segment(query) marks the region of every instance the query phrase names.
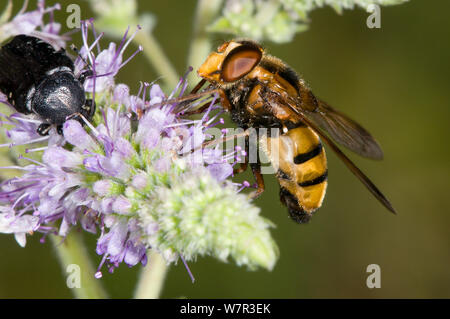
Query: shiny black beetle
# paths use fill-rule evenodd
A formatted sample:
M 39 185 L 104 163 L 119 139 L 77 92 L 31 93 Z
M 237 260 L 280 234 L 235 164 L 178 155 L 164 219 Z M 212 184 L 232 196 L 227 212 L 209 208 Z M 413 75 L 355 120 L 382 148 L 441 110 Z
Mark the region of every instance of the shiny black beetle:
M 19 112 L 25 114 L 35 113 L 43 121 L 36 131 L 41 135 L 47 135 L 52 125 L 56 125 L 57 131 L 61 134 L 63 124 L 69 116 L 75 116 L 80 113 L 89 120 L 93 117 L 95 110 L 95 104 L 92 100 L 86 99 L 83 83 L 88 76 L 92 75 L 92 71 L 84 71 L 78 78 L 74 74 L 74 63 L 65 53 L 64 48 L 57 51 L 48 43 L 35 37 L 24 35 L 19 35 L 0 48 L 0 91 L 6 95 L 9 103 Z

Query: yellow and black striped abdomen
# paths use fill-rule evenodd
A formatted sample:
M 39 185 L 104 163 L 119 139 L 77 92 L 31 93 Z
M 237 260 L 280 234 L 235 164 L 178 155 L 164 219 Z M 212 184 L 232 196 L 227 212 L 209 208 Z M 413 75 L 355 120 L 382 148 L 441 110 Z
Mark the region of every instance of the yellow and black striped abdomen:
M 262 137 L 260 140 L 261 145 L 266 152 L 273 166 L 277 172 L 276 175 L 280 185 L 280 199 L 288 208 L 290 216 L 296 221 L 300 223 L 308 222 L 313 212 L 317 210 L 321 205 L 326 192 L 327 182 L 327 163 L 324 149 L 317 134 L 306 126 L 300 126 L 289 130 L 289 131 L 277 137 Z

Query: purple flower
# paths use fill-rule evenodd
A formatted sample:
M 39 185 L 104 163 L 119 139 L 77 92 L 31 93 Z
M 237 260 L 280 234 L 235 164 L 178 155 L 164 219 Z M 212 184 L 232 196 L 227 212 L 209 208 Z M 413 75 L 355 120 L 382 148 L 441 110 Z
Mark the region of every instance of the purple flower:
M 39 218 L 35 216 L 31 215 L 18 215 L 13 208 L 9 207 L 0 206 L 0 232 L 5 233 L 13 233 L 17 242 L 18 242 L 21 247 L 25 247 L 26 241 L 26 234 L 29 233 L 30 234 L 37 229 Z
M 229 215 L 231 202 L 237 208 L 248 199 L 242 195 L 234 202 L 237 187 L 225 181 L 232 173 L 238 150 L 223 150 L 218 147 L 205 148 L 204 144 L 209 136 L 207 131 L 223 121 L 217 119 L 218 114 L 209 118 L 209 113 L 216 108 L 216 98 L 210 98 L 210 108 L 200 120 L 190 120 L 181 116 L 184 111 L 197 107 L 201 103 L 197 99 L 179 106 L 174 98 L 184 94 L 187 84 L 183 78 L 171 94 L 167 97 L 158 85 L 143 82 L 137 95 L 131 95 L 127 85 L 115 84 L 114 76 L 139 50 L 123 62 L 123 53 L 131 40 L 125 35 L 119 45 L 111 44 L 103 51 L 97 46 L 102 34 L 96 36 L 91 22 L 84 22 L 82 27 L 83 45 L 76 63 L 76 72 L 91 68 L 94 75 L 86 81 L 87 94 L 96 99 L 98 113 L 90 123 L 84 118 L 67 120 L 63 126 L 63 136 L 51 129 L 49 136 L 38 136 L 36 129 L 40 122 L 31 115 L 15 114 L 9 116 L 1 115 L 7 141 L 1 146 L 32 145 L 26 152 L 33 153 L 33 157 L 20 157 L 27 165 L 4 167 L 22 170 L 23 174 L 0 184 L 0 233 L 14 233 L 20 245 L 25 245 L 26 234 L 34 232 L 51 233 L 65 236 L 75 227 L 99 234 L 96 251 L 102 257 L 96 277 L 100 277 L 104 266 L 111 272 L 123 262 L 129 266 L 147 263 L 147 249 L 157 249 L 168 262 L 176 261 L 181 254 L 189 259 L 196 257 L 195 243 L 187 243 L 184 238 L 191 236 L 184 231 L 177 231 L 179 227 L 198 231 L 197 208 L 208 216 L 208 211 L 203 202 L 211 203 L 212 211 L 221 218 L 223 209 Z M 231 247 L 220 253 L 213 250 L 222 248 L 221 240 L 215 240 L 216 246 L 203 247 L 198 254 L 214 254 L 223 260 Z M 187 220 L 180 224 L 177 219 L 183 206 L 178 200 L 189 202 Z M 94 35 L 94 43 L 88 44 L 88 25 Z M 177 184 L 179 180 L 186 180 L 187 190 Z M 213 194 L 204 186 L 214 182 Z M 207 224 L 222 228 L 221 221 Z M 191 191 L 196 195 L 191 198 L 182 197 Z M 169 203 L 161 201 L 162 195 L 171 199 Z M 253 217 L 257 209 L 248 205 Z M 210 232 L 200 225 L 200 232 Z M 208 217 L 213 222 L 218 217 Z M 171 239 L 166 244 L 164 238 Z M 219 233 L 212 229 L 211 234 Z
M 38 0 L 36 10 L 26 12 L 26 7 L 25 5 L 12 20 L 0 26 L 0 42 L 5 39 L 21 34 L 26 34 L 40 38 L 47 42 L 51 43 L 54 47 L 59 48 L 65 47 L 65 41 L 69 40 L 69 37 L 65 35 L 59 35 L 61 25 L 53 20 L 53 15 L 55 10 L 60 10 L 61 8 L 58 3 L 51 7 L 45 7 L 45 0 Z M 49 15 L 50 21 L 45 25 L 44 18 L 45 15 Z M 27 4 L 28 0 L 24 3 Z
M 81 28 L 83 42 L 83 46 L 80 51 L 80 55 L 75 62 L 75 73 L 78 74 L 82 72 L 87 66 L 85 62 L 88 62 L 95 76 L 87 79 L 84 85 L 87 92 L 98 92 L 103 91 L 114 86 L 114 78 L 120 69 L 126 64 L 138 53 L 143 50 L 140 46 L 127 60 L 123 61 L 123 54 L 126 49 L 140 28 L 138 28 L 127 41 L 128 32 L 129 30 L 126 31 L 122 40 L 118 46 L 114 43 L 110 43 L 107 49 L 101 50 L 99 44 L 100 39 L 103 37 L 103 33 L 96 36 L 93 25 L 93 20 L 88 21 L 82 21 Z M 89 27 L 90 26 L 95 39 L 92 44 L 88 44 Z M 97 54 L 93 53 L 97 50 Z

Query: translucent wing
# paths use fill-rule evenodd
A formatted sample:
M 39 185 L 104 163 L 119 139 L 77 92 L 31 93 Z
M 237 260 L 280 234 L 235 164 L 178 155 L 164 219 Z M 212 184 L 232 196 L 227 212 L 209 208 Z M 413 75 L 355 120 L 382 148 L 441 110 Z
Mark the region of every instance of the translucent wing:
M 383 153 L 380 146 L 367 130 L 366 130 L 360 125 L 340 112 L 334 109 L 324 102 L 317 99 L 317 107 L 315 107 L 313 111 L 306 109 L 301 110 L 303 114 L 325 131 L 337 142 L 358 154 L 364 157 L 378 160 L 383 158 Z
M 396 211 L 390 202 L 375 185 L 355 164 L 351 161 L 327 135 L 323 132 L 321 130 L 315 122 L 310 119 L 309 114 L 310 112 L 304 111 L 291 101 L 285 100 L 279 97 L 278 102 L 292 110 L 298 117 L 301 121 L 307 125 L 317 133 L 321 138 L 336 154 L 344 163 L 350 170 L 383 205 L 390 211 L 396 215 Z

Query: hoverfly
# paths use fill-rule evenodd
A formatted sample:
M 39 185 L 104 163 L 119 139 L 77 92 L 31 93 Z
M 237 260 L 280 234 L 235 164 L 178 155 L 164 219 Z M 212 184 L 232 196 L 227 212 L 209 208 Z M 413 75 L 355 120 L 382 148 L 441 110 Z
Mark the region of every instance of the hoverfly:
M 374 159 L 382 159 L 383 153 L 378 143 L 364 128 L 343 114 L 317 98 L 303 80 L 291 68 L 278 58 L 268 55 L 258 43 L 246 40 L 232 40 L 226 42 L 208 56 L 198 70 L 198 74 L 202 79 L 191 93 L 196 94 L 208 81 L 210 90 L 219 93 L 222 106 L 231 115 L 231 119 L 241 128 L 280 128 L 280 135 L 276 137 L 260 138 L 260 142 L 268 155 L 269 159 L 273 156 L 269 141 L 270 138 L 278 138 L 279 156 L 276 176 L 280 186 L 280 200 L 287 208 L 292 219 L 299 223 L 308 222 L 314 212 L 321 206 L 327 187 L 327 165 L 325 152 L 320 141 L 325 142 L 383 205 L 390 211 L 395 213 L 394 208 L 388 200 L 360 169 L 339 149 L 332 139 L 363 157 Z M 264 192 L 264 182 L 260 162 L 250 164 L 258 186 L 256 196 Z M 202 113 L 209 105 L 203 105 L 189 114 Z M 246 171 L 249 161 L 245 161 L 236 172 Z

